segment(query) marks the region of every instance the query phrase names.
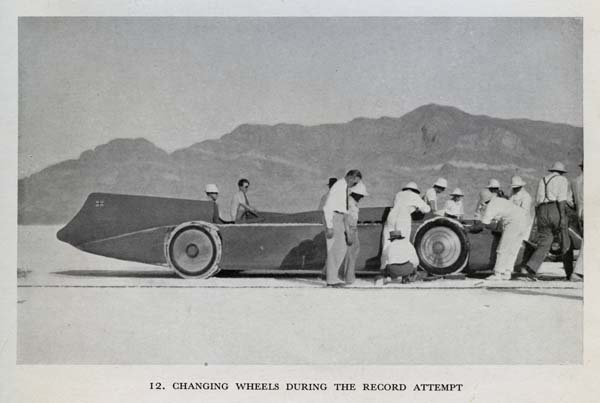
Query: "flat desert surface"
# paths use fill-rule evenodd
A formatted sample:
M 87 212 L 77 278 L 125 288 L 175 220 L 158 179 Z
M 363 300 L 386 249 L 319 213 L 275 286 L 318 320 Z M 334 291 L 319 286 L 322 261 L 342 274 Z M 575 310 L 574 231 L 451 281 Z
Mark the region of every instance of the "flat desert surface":
M 445 364 L 578 364 L 582 363 L 583 284 L 566 282 L 560 263 L 544 263 L 545 281 L 503 281 L 489 285 L 476 278 L 428 281 L 406 285 L 398 284 L 375 286 L 371 276 L 361 276 L 353 286 L 341 289 L 326 288 L 316 274 L 223 274 L 207 280 L 181 280 L 167 268 L 120 261 L 87 254 L 56 240 L 57 226 L 24 226 L 19 228 L 17 313 L 18 317 L 17 358 L 19 364 Z

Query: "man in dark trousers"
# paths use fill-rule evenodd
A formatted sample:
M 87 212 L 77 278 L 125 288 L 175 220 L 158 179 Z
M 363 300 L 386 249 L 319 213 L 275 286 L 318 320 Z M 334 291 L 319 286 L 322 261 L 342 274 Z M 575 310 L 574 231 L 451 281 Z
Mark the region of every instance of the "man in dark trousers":
M 537 242 L 537 248 L 528 260 L 522 267 L 531 276 L 535 275 L 539 269 L 550 249 L 555 235 L 560 235 L 563 253 L 563 262 L 567 279 L 570 280 L 573 270 L 573 252 L 570 243 L 568 228 L 567 203 L 572 197 L 569 181 L 564 175 L 567 171 L 561 162 L 557 162 L 549 169 L 550 174 L 541 179 L 539 183 L 536 198 Z

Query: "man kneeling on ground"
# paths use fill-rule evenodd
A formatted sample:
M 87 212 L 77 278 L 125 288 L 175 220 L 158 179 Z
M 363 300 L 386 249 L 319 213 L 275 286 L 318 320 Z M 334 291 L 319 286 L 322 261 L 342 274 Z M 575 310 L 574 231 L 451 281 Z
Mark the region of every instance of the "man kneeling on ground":
M 414 246 L 410 243 L 408 239 L 403 236 L 401 231 L 390 231 L 390 243 L 383 249 L 381 260 L 381 270 L 384 278 L 389 277 L 394 281 L 401 280 L 402 283 L 409 283 L 420 279 L 417 273 L 417 268 L 419 264 L 419 260 L 416 252 Z

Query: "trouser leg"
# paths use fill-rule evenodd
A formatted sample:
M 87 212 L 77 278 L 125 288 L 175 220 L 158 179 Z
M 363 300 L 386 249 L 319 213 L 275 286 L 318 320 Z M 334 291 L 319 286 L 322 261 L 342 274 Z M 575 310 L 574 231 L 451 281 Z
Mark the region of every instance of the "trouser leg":
M 514 224 L 510 224 L 505 226 L 497 251 L 496 261 L 494 267 L 495 274 L 501 277 L 510 278 L 517 257 L 522 244 L 524 231 L 519 227 Z
M 584 274 L 583 259 L 584 261 L 583 255 L 583 251 L 584 247 L 583 242 L 582 242 L 578 258 L 575 265 L 574 272 L 575 273 L 581 276 L 585 275 Z
M 343 214 L 334 214 L 333 221 L 333 236 L 331 239 L 327 239 L 327 259 L 326 280 L 328 284 L 333 284 L 340 283 L 339 272 L 346 254 L 347 248 L 343 218 Z
M 571 246 L 566 253 L 564 253 L 562 257 L 563 265 L 567 279 L 570 279 L 574 269 L 573 259 L 573 250 L 572 246 Z
M 554 236 L 554 229 L 558 227 L 559 221 L 558 208 L 553 204 L 546 204 L 538 206 L 536 213 L 537 224 L 538 228 L 536 240 L 537 244 L 537 248 L 526 263 L 528 267 L 536 272 L 538 271 L 550 249 Z
M 357 238 L 355 242 L 350 246 L 348 246 L 346 256 L 344 260 L 344 272 L 343 277 L 345 280 L 345 282 L 351 284 L 356 280 L 355 272 L 356 268 L 356 263 L 360 248 L 360 244 Z

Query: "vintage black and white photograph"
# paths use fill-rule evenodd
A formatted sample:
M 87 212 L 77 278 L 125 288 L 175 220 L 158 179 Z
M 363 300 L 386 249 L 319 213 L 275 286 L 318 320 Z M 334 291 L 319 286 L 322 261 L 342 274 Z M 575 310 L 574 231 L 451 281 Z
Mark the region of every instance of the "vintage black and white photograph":
M 583 363 L 583 162 L 583 18 L 565 17 L 20 17 L 18 21 L 18 171 L 17 364 L 152 364 L 243 365 L 250 364 L 420 365 L 511 364 L 577 365 Z

